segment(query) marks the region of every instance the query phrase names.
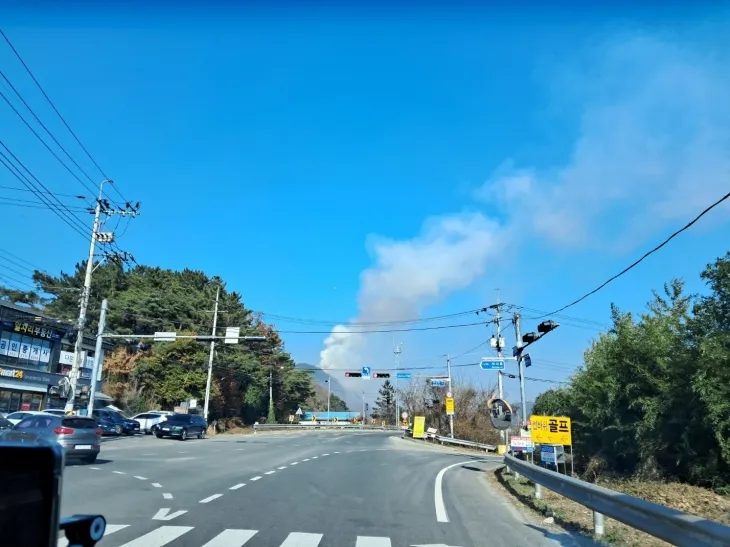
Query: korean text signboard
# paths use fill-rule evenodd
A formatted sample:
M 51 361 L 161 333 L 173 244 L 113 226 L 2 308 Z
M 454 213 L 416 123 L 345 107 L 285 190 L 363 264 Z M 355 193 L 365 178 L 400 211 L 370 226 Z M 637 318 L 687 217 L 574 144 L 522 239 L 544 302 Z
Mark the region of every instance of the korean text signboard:
M 566 417 L 538 416 L 534 414 L 531 418 L 531 429 L 532 441 L 537 444 L 572 445 L 571 428 L 571 422 L 570 418 Z

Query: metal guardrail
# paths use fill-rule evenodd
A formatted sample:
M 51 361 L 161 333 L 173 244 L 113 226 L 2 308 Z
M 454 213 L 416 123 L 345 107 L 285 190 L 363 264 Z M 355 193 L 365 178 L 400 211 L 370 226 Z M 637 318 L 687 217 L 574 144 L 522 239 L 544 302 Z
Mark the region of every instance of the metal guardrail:
M 509 455 L 504 455 L 504 464 L 517 474 L 522 475 L 535 483 L 535 498 L 541 498 L 541 486 L 573 500 L 594 511 L 594 534 L 599 537 L 604 534 L 604 515 L 674 545 L 690 547 L 726 547 L 730 545 L 730 527 L 719 523 L 592 484 L 537 466 Z
M 396 426 L 363 425 L 357 424 L 333 424 L 301 423 L 299 424 L 259 424 L 254 426 L 254 431 L 265 430 L 298 430 L 321 429 L 339 429 L 352 430 L 375 431 L 400 431 Z
M 453 444 L 472 448 L 485 450 L 487 452 L 492 451 L 496 451 L 497 447 L 494 445 L 485 444 L 476 442 L 458 439 L 453 439 L 449 437 L 434 435 L 433 439 L 443 444 Z

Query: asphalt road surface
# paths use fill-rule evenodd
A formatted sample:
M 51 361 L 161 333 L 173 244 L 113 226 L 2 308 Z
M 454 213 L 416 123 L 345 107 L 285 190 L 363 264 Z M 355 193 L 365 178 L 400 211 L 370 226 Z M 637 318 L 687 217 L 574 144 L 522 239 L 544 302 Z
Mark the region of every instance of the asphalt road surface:
M 573 538 L 551 532 L 521 514 L 488 484 L 483 471 L 496 465 L 499 459 L 444 452 L 401 439 L 392 432 L 334 431 L 271 433 L 241 436 L 221 435 L 205 439 L 175 440 L 141 436 L 104 443 L 99 459 L 92 465 L 68 465 L 65 471 L 61 512 L 64 517 L 74 514 L 104 514 L 108 530 L 99 547 L 334 547 L 409 547 L 414 546 L 451 547 L 577 545 Z M 65 539 L 59 539 L 59 546 L 67 545 Z

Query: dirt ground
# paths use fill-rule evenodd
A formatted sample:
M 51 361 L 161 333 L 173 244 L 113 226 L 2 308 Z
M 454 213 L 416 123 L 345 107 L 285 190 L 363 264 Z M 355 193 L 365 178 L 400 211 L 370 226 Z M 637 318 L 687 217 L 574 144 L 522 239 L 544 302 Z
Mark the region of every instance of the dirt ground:
M 718 495 L 709 490 L 680 483 L 643 482 L 636 480 L 604 480 L 596 482 L 601 486 L 673 508 L 718 522 L 730 525 L 730 497 Z M 592 537 L 593 525 L 592 512 L 574 501 L 546 489 L 542 488 L 542 500 L 534 498 L 534 485 L 522 477 L 518 482 L 505 466 L 499 469 L 486 472 L 490 481 L 516 503 L 543 518 L 552 516 L 556 525 L 568 531 Z M 669 544 L 611 519 L 605 518 L 605 533 L 602 543 L 614 546 L 629 546 L 646 547 L 665 546 Z

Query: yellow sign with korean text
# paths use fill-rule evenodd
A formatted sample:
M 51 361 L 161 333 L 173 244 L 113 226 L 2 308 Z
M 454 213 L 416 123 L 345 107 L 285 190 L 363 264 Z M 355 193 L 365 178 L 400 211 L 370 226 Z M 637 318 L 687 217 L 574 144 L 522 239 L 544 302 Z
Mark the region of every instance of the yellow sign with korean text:
M 531 434 L 533 443 L 539 444 L 572 445 L 572 439 L 571 420 L 567 417 L 540 416 L 532 415 L 530 419 L 531 425 Z
M 425 435 L 425 416 L 417 416 L 414 418 L 413 431 L 413 439 L 417 438 L 422 439 Z
M 449 415 L 453 415 L 454 413 L 454 398 L 452 397 L 446 397 L 445 400 L 446 414 Z

